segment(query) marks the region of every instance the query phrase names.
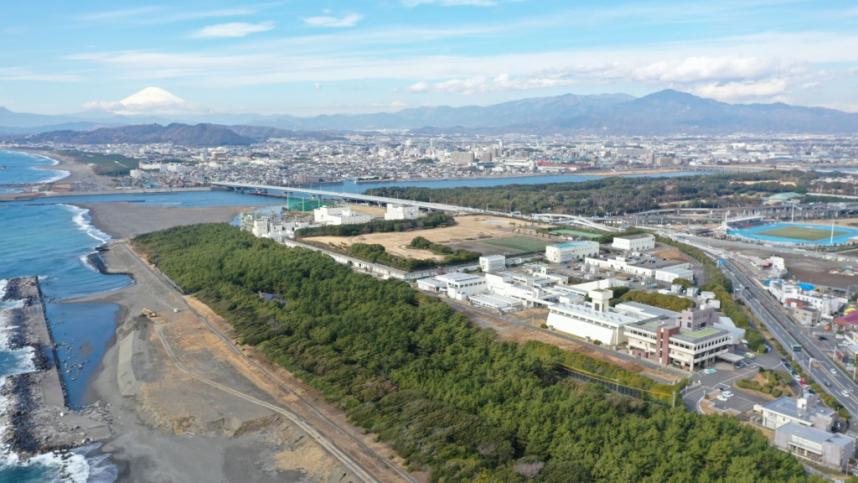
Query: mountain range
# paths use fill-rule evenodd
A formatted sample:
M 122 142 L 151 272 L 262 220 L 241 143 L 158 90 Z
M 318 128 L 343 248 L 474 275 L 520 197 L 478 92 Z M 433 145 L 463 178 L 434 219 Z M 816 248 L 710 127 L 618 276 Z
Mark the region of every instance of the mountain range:
M 169 119 L 100 113 L 56 116 L 19 113 L 0 108 L 0 133 L 33 141 L 49 141 L 79 143 L 170 142 L 193 145 L 246 144 L 268 137 L 308 136 L 310 132 L 323 133 L 312 136 L 328 136 L 323 132 L 379 130 L 417 130 L 423 132 L 467 132 L 493 134 L 513 132 L 539 134 L 675 135 L 684 134 L 851 134 L 858 133 L 858 114 L 823 108 L 794 106 L 781 103 L 763 104 L 731 104 L 672 90 L 664 90 L 638 98 L 623 94 L 579 95 L 569 94 L 551 97 L 531 98 L 484 106 L 410 108 L 394 112 L 349 115 L 339 114 L 310 117 L 214 114 L 185 115 Z

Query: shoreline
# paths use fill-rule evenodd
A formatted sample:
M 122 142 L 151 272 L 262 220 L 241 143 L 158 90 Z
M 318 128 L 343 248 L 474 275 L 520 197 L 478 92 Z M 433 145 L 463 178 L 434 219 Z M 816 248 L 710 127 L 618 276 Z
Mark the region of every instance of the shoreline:
M 9 399 L 9 425 L 3 437 L 4 443 L 9 445 L 18 453 L 27 458 L 46 453 L 65 453 L 105 439 L 111 435 L 110 420 L 105 407 L 98 402 L 80 410 L 72 410 L 67 405 L 67 390 L 59 373 L 58 356 L 51 329 L 47 321 L 45 307 L 37 277 L 12 278 L 7 285 L 4 300 L 20 301 L 17 307 L 10 310 L 17 334 L 14 341 L 10 341 L 10 349 L 31 347 L 33 351 L 33 370 L 8 376 L 6 395 Z

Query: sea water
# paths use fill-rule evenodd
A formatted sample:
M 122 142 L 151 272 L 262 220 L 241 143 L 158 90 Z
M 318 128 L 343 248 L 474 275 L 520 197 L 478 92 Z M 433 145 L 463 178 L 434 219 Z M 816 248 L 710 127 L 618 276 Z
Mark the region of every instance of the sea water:
M 69 172 L 64 170 L 47 169 L 49 166 L 57 165 L 57 161 L 41 155 L 10 151 L 0 150 L 0 193 L 7 192 L 20 192 L 21 188 L 12 185 L 55 182 L 69 176 Z

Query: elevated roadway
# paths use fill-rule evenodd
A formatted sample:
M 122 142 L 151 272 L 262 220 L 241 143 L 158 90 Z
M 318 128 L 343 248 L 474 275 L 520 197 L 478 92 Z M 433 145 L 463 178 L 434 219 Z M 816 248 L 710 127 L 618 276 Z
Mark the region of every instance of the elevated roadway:
M 530 221 L 539 221 L 555 223 L 574 224 L 593 229 L 612 232 L 617 231 L 616 228 L 595 222 L 587 218 L 579 216 L 562 214 L 536 214 L 528 216 L 499 211 L 446 204 L 386 197 L 355 193 L 340 192 L 298 187 L 264 185 L 244 183 L 224 182 L 211 182 L 212 186 L 248 191 L 258 194 L 275 195 L 272 193 L 296 193 L 313 196 L 335 198 L 382 204 L 397 204 L 417 207 L 429 210 L 441 211 L 462 214 L 478 214 L 510 217 Z

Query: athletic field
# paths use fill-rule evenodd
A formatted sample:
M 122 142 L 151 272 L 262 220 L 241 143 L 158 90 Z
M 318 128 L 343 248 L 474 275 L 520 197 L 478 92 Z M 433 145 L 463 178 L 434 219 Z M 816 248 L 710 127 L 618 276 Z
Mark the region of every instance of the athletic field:
M 577 236 L 583 238 L 592 239 L 596 239 L 601 237 L 605 234 L 569 229 L 562 228 L 564 229 L 551 230 L 551 234 L 558 235 L 573 236 Z
M 514 236 L 513 237 L 499 238 L 497 239 L 481 240 L 482 244 L 483 243 L 505 249 L 511 250 L 515 252 L 524 253 L 543 251 L 549 242 L 530 237 Z
M 759 232 L 758 233 L 762 235 L 796 239 L 806 241 L 816 241 L 830 238 L 832 233 L 830 228 L 825 229 L 821 228 L 813 228 L 802 226 L 786 226 Z M 848 233 L 848 232 L 834 228 L 834 237 L 838 237 Z
M 741 229 L 731 230 L 730 234 L 750 239 L 783 244 L 809 245 L 824 246 L 846 244 L 851 239 L 858 237 L 858 230 L 843 226 L 835 226 L 832 238 L 832 231 L 830 226 L 807 224 L 785 223 L 777 223 L 773 224 L 763 225 Z

